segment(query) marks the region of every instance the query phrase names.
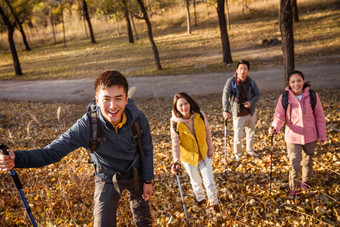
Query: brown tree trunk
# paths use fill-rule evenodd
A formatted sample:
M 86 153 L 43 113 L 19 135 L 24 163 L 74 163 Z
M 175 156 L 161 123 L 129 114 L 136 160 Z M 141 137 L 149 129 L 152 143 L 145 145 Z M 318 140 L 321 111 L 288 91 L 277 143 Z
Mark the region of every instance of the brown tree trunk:
M 54 41 L 54 44 L 58 43 L 56 41 L 55 29 L 54 27 L 53 12 L 53 5 L 51 4 L 50 14 L 50 18 L 52 29 Z
M 15 23 L 12 24 L 9 19 L 6 15 L 1 6 L 0 7 L 0 14 L 4 23 L 7 28 L 8 34 L 8 39 L 12 56 L 13 61 L 14 65 L 15 73 L 19 76 L 23 74 L 21 68 L 15 45 L 15 43 L 13 37 L 15 27 Z
M 13 17 L 14 17 L 15 21 L 15 23 L 18 27 L 18 29 L 22 35 L 23 41 L 24 44 L 27 51 L 30 51 L 31 49 L 27 41 L 25 32 L 24 31 L 22 24 L 23 23 L 19 20 L 18 15 L 13 8 L 11 4 L 7 1 L 6 0 L 7 5 L 11 12 Z
M 293 25 L 292 8 L 290 2 L 292 0 L 280 0 L 280 27 L 282 43 L 283 57 L 285 76 L 284 78 L 286 87 L 288 84 L 288 74 L 292 71 L 293 71 L 295 67 L 294 62 L 294 48 L 293 29 Z
M 143 17 L 146 23 L 148 30 L 149 41 L 150 41 L 154 55 L 155 62 L 157 69 L 158 70 L 162 70 L 161 63 L 160 65 L 160 60 L 158 50 L 155 43 L 153 39 L 152 28 L 150 21 L 148 17 L 147 12 L 144 5 L 143 0 L 137 0 L 140 6 L 141 10 L 143 14 Z
M 66 47 L 66 43 L 65 30 L 65 26 L 63 14 L 63 6 L 61 2 L 60 7 L 61 5 L 61 11 L 62 23 L 63 33 L 63 37 L 64 47 Z
M 247 8 L 247 4 L 246 0 L 243 0 L 242 11 L 242 19 L 245 19 L 245 8 Z
M 95 39 L 94 34 L 91 23 L 90 18 L 88 11 L 88 9 L 87 5 L 86 0 L 83 0 L 83 6 L 84 16 L 88 24 L 90 36 L 91 38 L 91 43 L 96 43 Z
M 193 0 L 194 14 L 194 22 L 196 28 L 197 26 L 197 17 L 196 4 L 196 0 Z
M 115 22 L 117 34 L 118 38 L 120 35 L 120 33 L 118 24 L 118 20 L 116 19 L 115 18 Z
M 137 41 L 139 39 L 138 35 L 134 21 L 133 16 L 131 16 L 131 20 L 135 34 L 136 38 Z
M 23 74 L 21 68 L 18 55 L 16 49 L 14 40 L 13 35 L 14 31 L 14 27 L 10 29 L 9 28 L 8 34 L 8 38 L 12 55 L 14 66 L 15 72 L 18 76 Z
M 232 63 L 231 51 L 230 46 L 227 29 L 226 25 L 225 12 L 225 1 L 223 0 L 217 0 L 217 9 L 219 24 L 221 36 L 222 43 L 223 59 L 223 64 Z
M 85 30 L 86 38 L 88 38 L 88 34 L 86 25 L 86 21 L 85 17 L 83 17 L 83 21 Z
M 227 17 L 227 26 L 230 31 L 230 16 L 229 9 L 228 0 L 225 0 L 226 11 Z
M 297 4 L 297 0 L 292 0 L 291 4 L 292 4 L 293 17 L 295 22 L 298 22 L 299 21 L 298 10 Z
M 127 1 L 125 0 L 123 1 L 124 7 L 124 15 L 126 20 L 127 26 L 128 37 L 129 43 L 134 43 L 134 40 L 132 30 L 129 14 L 127 3 Z
M 206 0 L 205 2 L 207 14 L 208 18 L 210 14 L 209 9 L 209 0 Z
M 190 11 L 190 7 L 189 0 L 184 0 L 186 1 L 187 17 L 187 31 L 190 35 L 191 33 L 191 26 Z
M 29 45 L 27 40 L 26 35 L 22 26 L 22 23 L 18 22 L 19 30 L 22 36 L 23 40 L 23 42 L 27 51 L 31 51 L 31 49 Z

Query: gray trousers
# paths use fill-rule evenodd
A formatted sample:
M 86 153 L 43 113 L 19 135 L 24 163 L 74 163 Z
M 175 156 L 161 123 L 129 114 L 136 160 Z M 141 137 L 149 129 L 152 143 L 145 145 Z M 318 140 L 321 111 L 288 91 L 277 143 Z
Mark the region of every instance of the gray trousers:
M 96 175 L 95 180 L 94 205 L 94 227 L 109 227 L 116 226 L 116 213 L 118 206 L 120 198 L 118 192 L 114 188 L 112 180 L 104 180 Z M 135 191 L 134 179 L 132 178 L 130 179 L 118 180 L 118 184 L 121 192 L 125 189 L 127 189 L 129 193 L 130 208 L 133 214 L 133 220 L 137 226 L 151 226 L 152 222 L 152 219 L 150 211 L 149 203 L 142 198 L 143 190 L 143 182 L 140 177 L 140 189 Z
M 299 186 L 301 181 L 305 182 L 309 181 L 311 177 L 312 173 L 313 165 L 313 156 L 316 145 L 316 142 L 314 142 L 303 145 L 287 143 L 287 147 L 289 162 L 290 160 L 289 173 L 289 186 L 291 190 L 296 190 Z M 298 180 L 300 174 L 302 168 L 302 176 L 300 181 Z

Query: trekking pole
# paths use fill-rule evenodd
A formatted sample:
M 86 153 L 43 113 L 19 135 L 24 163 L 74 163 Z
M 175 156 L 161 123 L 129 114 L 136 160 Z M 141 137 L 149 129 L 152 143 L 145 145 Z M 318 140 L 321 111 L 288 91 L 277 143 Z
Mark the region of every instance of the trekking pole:
M 270 150 L 271 154 L 270 167 L 271 171 L 270 176 L 270 196 L 271 194 L 271 189 L 272 175 L 272 166 L 273 152 L 273 142 L 274 132 L 271 136 L 271 148 Z
M 227 159 L 227 119 L 225 119 L 224 124 L 225 124 L 224 129 L 224 137 L 225 137 L 224 141 L 225 149 L 224 154 L 225 152 L 225 167 L 224 176 L 226 177 Z
M 33 227 L 37 227 L 37 225 L 31 212 L 31 210 L 26 199 L 22 190 L 22 188 L 23 188 L 20 180 L 18 176 L 14 170 L 13 168 L 10 172 L 12 178 L 18 190 L 20 197 L 29 216 L 31 222 L 33 226 Z M 6 145 L 2 144 L 0 146 L 0 153 L 4 155 L 8 155 L 8 148 Z
M 180 181 L 179 174 L 181 174 L 181 171 L 180 170 L 176 170 L 176 172 L 176 175 L 179 188 L 180 192 L 181 200 L 182 198 L 183 208 L 185 213 L 186 221 L 187 225 L 189 226 L 188 214 L 187 213 L 184 199 L 182 190 Z M 176 169 L 176 166 L 179 165 L 180 167 L 180 164 L 179 163 L 175 163 L 174 165 L 175 169 Z

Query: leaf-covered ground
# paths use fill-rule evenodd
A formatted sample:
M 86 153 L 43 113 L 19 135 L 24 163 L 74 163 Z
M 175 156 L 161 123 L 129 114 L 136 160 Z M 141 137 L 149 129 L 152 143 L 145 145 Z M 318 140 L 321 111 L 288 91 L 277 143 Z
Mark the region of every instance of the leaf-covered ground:
M 270 191 L 270 138 L 267 133 L 279 93 L 264 93 L 258 103 L 258 115 L 255 148 L 260 157 L 255 158 L 244 155 L 241 161 L 235 163 L 232 151 L 232 124 L 228 124 L 227 149 L 227 177 L 224 176 L 224 127 L 221 115 L 221 95 L 198 96 L 194 97 L 207 115 L 212 131 L 215 153 L 213 166 L 218 190 L 221 212 L 216 214 L 210 207 L 199 207 L 196 202 L 191 187 L 188 176 L 185 172 L 181 177 L 181 182 L 190 223 L 195 226 L 338 226 L 340 222 L 340 162 L 339 143 L 340 115 L 339 90 L 318 90 L 323 103 L 327 124 L 328 139 L 326 144 L 317 146 L 314 161 L 314 174 L 311 182 L 312 186 L 307 192 L 301 193 L 295 201 L 288 199 L 288 164 L 282 132 L 275 137 L 273 161 L 273 177 Z M 60 162 L 46 167 L 35 169 L 16 169 L 24 187 L 24 191 L 33 214 L 39 226 L 92 226 L 93 190 L 93 167 L 87 163 L 87 152 L 83 148 L 71 153 Z M 70 127 L 74 121 L 85 113 L 86 105 L 54 104 L 47 104 L 27 102 L 13 102 L 0 100 L 0 113 L 6 117 L 0 117 L 0 142 L 8 144 L 14 149 L 26 149 L 44 146 Z M 178 226 L 185 225 L 185 218 L 176 178 L 169 171 L 172 161 L 169 119 L 171 115 L 172 99 L 165 99 L 136 100 L 138 107 L 143 110 L 149 119 L 154 143 L 154 165 L 155 169 L 154 194 L 150 203 L 155 226 Z M 30 222 L 9 173 L 0 173 L 1 178 L 0 217 L 0 226 L 27 226 Z M 129 226 L 133 223 L 126 192 L 124 192 L 118 210 L 118 226 Z

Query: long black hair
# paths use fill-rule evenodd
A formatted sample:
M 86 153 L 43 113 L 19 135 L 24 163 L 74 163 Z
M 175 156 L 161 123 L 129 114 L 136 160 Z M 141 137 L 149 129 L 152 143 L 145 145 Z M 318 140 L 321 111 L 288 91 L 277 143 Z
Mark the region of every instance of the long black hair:
M 289 85 L 289 81 L 292 75 L 297 74 L 301 76 L 303 80 L 305 80 L 304 75 L 301 71 L 295 70 L 291 72 L 290 72 L 288 76 L 288 81 L 287 81 Z M 310 87 L 311 85 L 310 81 L 305 81 L 303 88 L 304 90 L 306 87 Z
M 180 92 L 182 93 L 178 93 L 174 96 L 173 105 L 173 111 L 176 117 L 180 117 L 181 118 L 183 117 L 181 113 L 177 110 L 177 102 L 180 98 L 184 98 L 190 105 L 190 113 L 192 114 L 196 112 L 196 113 L 200 113 L 200 108 L 198 104 L 186 93 L 184 92 Z

